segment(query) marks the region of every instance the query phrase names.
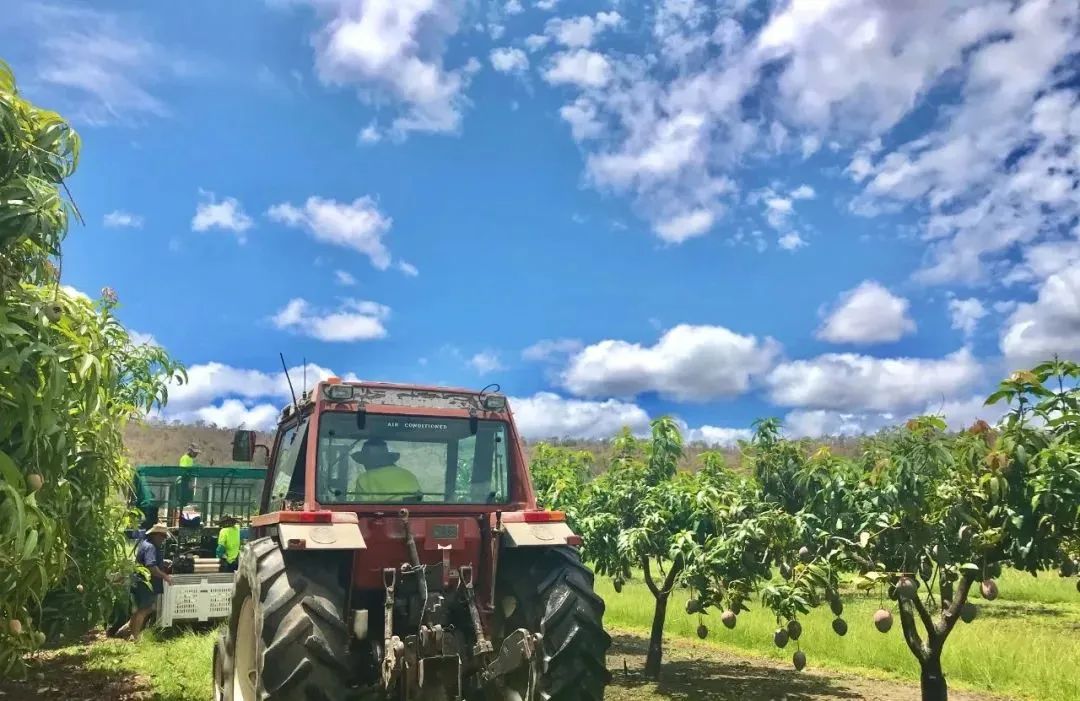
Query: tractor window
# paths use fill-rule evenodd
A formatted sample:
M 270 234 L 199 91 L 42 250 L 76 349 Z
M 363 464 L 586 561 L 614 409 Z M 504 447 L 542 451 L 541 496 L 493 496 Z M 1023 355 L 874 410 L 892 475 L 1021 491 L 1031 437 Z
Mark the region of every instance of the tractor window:
M 474 504 L 505 503 L 509 500 L 508 481 L 507 426 L 501 421 L 478 420 L 472 423 L 467 419 L 368 414 L 359 422 L 356 413 L 326 412 L 320 417 L 316 483 L 317 499 L 322 504 L 347 503 L 440 503 Z
M 304 470 L 296 467 L 303 464 L 309 426 L 305 418 L 299 425 L 295 425 L 287 429 L 282 436 L 275 462 L 268 512 L 286 509 L 286 502 L 302 500 L 304 495 Z

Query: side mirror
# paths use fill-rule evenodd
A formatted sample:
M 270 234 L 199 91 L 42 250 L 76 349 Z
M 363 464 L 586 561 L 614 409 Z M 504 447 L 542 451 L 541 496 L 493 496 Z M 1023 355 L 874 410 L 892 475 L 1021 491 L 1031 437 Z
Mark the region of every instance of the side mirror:
M 234 433 L 232 452 L 232 460 L 238 462 L 249 462 L 253 460 L 256 445 L 257 435 L 255 431 L 247 430 L 239 430 Z

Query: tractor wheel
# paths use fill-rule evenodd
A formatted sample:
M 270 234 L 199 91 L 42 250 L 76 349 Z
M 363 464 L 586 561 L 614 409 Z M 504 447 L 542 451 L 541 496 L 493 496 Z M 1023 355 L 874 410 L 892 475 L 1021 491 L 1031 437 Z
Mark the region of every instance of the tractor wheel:
M 230 672 L 224 683 L 224 701 L 336 701 L 353 698 L 355 692 L 347 647 L 349 637 L 344 615 L 345 592 L 338 578 L 338 567 L 332 556 L 318 553 L 285 553 L 271 538 L 262 538 L 249 543 L 241 555 L 229 626 L 224 636 L 223 673 Z M 231 670 L 225 669 L 224 660 L 231 662 Z
M 569 546 L 550 548 L 526 548 L 503 551 L 499 565 L 498 602 L 508 595 L 514 596 L 514 610 L 504 622 L 506 633 L 520 626 L 542 634 L 545 669 L 540 680 L 540 698 L 546 701 L 600 701 L 609 678 L 606 666 L 606 652 L 612 640 L 603 628 L 604 601 L 593 591 L 594 575 L 583 564 L 577 551 Z
M 232 683 L 232 659 L 228 652 L 229 648 L 226 638 L 226 632 L 222 631 L 216 639 L 213 654 L 213 701 L 226 701 L 226 683 Z

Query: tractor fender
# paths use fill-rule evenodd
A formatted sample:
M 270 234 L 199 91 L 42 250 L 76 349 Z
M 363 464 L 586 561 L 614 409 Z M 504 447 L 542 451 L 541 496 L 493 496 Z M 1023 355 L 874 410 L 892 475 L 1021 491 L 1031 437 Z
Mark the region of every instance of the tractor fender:
M 353 523 L 306 524 L 294 523 L 281 523 L 277 525 L 278 535 L 278 543 L 283 550 L 363 550 L 367 547 L 358 524 Z
M 522 522 L 503 522 L 502 543 L 505 547 L 513 548 L 524 547 L 550 547 L 571 545 L 576 546 L 581 544 L 581 538 L 575 534 L 565 522 L 526 523 Z

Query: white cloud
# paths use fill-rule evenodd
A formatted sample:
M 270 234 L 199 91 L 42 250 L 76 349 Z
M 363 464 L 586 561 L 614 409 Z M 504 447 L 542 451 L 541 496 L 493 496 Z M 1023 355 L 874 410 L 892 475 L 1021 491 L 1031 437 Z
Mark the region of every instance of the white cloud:
M 391 256 L 383 241 L 383 236 L 389 231 L 393 220 L 381 212 L 373 199 L 367 196 L 358 198 L 349 203 L 312 196 L 300 208 L 286 202 L 272 206 L 267 213 L 270 218 L 287 226 L 302 228 L 306 230 L 317 240 L 334 245 L 352 249 L 366 255 L 377 269 L 386 270 L 391 262 Z
M 814 409 L 827 409 L 849 412 L 894 412 L 957 396 L 980 380 L 982 368 L 969 349 L 965 348 L 939 359 L 907 358 L 880 358 L 849 353 L 821 355 L 810 359 L 782 362 L 765 377 L 771 400 L 778 405 Z
M 195 71 L 194 62 L 185 58 L 182 49 L 163 46 L 147 37 L 141 27 L 124 14 L 93 9 L 86 4 L 32 3 L 7 3 L 4 9 L 4 26 L 0 28 L 0 43 L 11 48 L 18 42 L 33 42 L 31 69 L 25 71 L 24 86 L 33 86 L 38 101 L 58 109 L 68 118 L 93 125 L 120 124 L 134 127 L 149 119 L 170 116 L 170 108 L 159 95 L 165 91 L 162 85 L 190 77 Z
M 794 251 L 799 249 L 808 245 L 805 240 L 803 240 L 799 234 L 795 232 L 790 232 L 778 238 L 778 245 L 781 249 L 789 251 Z
M 241 203 L 235 197 L 227 197 L 218 202 L 214 193 L 199 189 L 202 201 L 197 204 L 196 211 L 191 223 L 192 231 L 201 232 L 216 229 L 231 231 L 237 234 L 241 243 L 245 241 L 244 233 L 253 226 L 253 219 L 246 214 Z
M 641 407 L 635 404 L 612 399 L 601 401 L 589 401 L 565 398 L 551 392 L 541 392 L 529 397 L 511 397 L 509 401 L 519 430 L 525 438 L 535 440 L 551 438 L 573 438 L 599 440 L 611 438 L 625 426 L 629 426 L 636 435 L 649 431 L 649 416 Z
M 508 15 L 515 15 L 523 12 L 524 8 L 519 0 L 507 0 L 504 6 L 503 11 Z
M 478 374 L 486 374 L 504 369 L 497 352 L 487 350 L 475 354 L 469 359 L 468 363 Z
M 816 334 L 817 338 L 834 343 L 870 344 L 895 341 L 916 330 L 916 325 L 909 315 L 909 301 L 895 295 L 875 281 L 867 280 L 852 290 L 843 293 L 835 307 Z
M 698 209 L 675 215 L 670 218 L 657 221 L 653 227 L 662 240 L 672 243 L 680 243 L 688 239 L 705 234 L 713 225 L 715 218 L 712 212 L 706 209 Z
M 457 69 L 447 69 L 443 62 L 447 39 L 458 31 L 461 4 L 426 0 L 368 0 L 360 4 L 341 0 L 305 0 L 317 10 L 322 23 L 312 40 L 315 50 L 315 66 L 318 77 L 324 84 L 355 87 L 366 101 L 377 103 L 388 98 L 403 106 L 404 112 L 393 121 L 393 129 L 401 134 L 413 131 L 436 132 L 458 131 L 467 101 L 464 95 L 471 73 L 467 65 Z
M 678 400 L 700 401 L 742 394 L 750 388 L 751 380 L 769 370 L 779 352 L 779 344 L 772 339 L 737 334 L 723 327 L 679 325 L 666 332 L 653 347 L 617 340 L 607 340 L 588 346 L 571 358 L 561 377 L 562 384 L 575 395 L 628 397 L 652 391 Z
M 144 345 L 151 345 L 156 346 L 160 344 L 152 334 L 142 332 L 132 329 L 128 329 L 129 339 L 132 344 L 137 346 Z
M 537 8 L 542 10 L 549 11 L 553 10 L 558 4 L 559 0 L 536 0 L 535 4 Z
M 562 119 L 570 125 L 573 138 L 578 142 L 602 136 L 604 129 L 604 123 L 599 120 L 595 104 L 586 97 L 579 97 L 573 103 L 569 103 L 561 107 L 559 112 Z
M 353 286 L 357 282 L 354 276 L 346 271 L 340 270 L 335 270 L 334 273 L 336 282 L 340 285 L 345 286 Z
M 284 401 L 289 398 L 289 387 L 284 373 L 280 371 L 270 372 L 240 368 L 217 362 L 191 365 L 188 369 L 188 382 L 170 387 L 166 414 L 174 416 L 191 412 L 226 398 L 237 398 L 251 401 L 272 399 Z M 308 364 L 306 370 L 301 366 L 290 367 L 289 372 L 297 392 L 312 389 L 317 382 L 335 375 L 334 371 L 315 364 Z M 340 377 L 347 380 L 356 380 L 356 376 L 351 373 Z M 302 381 L 305 373 L 308 381 L 305 388 Z
M 419 271 L 417 267 L 412 264 L 402 260 L 397 261 L 397 267 L 399 271 L 410 277 L 415 277 L 419 275 Z
M 530 361 L 546 361 L 556 357 L 572 354 L 581 350 L 584 345 L 579 339 L 562 338 L 558 339 L 544 339 L 522 350 L 522 359 Z
M 789 194 L 794 200 L 814 199 L 816 196 L 816 192 L 811 186 L 804 184 L 798 187 Z
M 276 327 L 327 342 L 347 342 L 380 339 L 388 336 L 383 322 L 390 316 L 390 308 L 375 302 L 345 299 L 336 310 L 315 309 L 304 298 L 293 298 L 270 319 Z
M 382 134 L 375 123 L 373 122 L 360 131 L 358 138 L 359 142 L 363 144 L 371 144 L 378 143 L 382 138 Z
M 595 17 L 583 16 L 568 19 L 556 18 L 549 20 L 544 31 L 558 43 L 570 48 L 580 48 L 589 47 L 593 42 L 596 36 L 605 31 L 619 26 L 623 23 L 623 19 L 618 12 L 611 11 L 607 12 L 599 12 Z
M 246 404 L 242 401 L 237 399 L 226 399 L 219 404 L 201 407 L 176 418 L 185 421 L 200 421 L 220 427 L 227 428 L 242 428 L 253 430 L 269 431 L 275 427 L 281 409 L 270 403 L 252 404 Z
M 1075 265 L 1051 275 L 1039 286 L 1035 302 L 1020 304 L 1012 313 L 1003 327 L 1000 344 L 1001 350 L 1013 369 L 1049 359 L 1055 354 L 1071 360 L 1080 360 L 1080 265 Z
M 525 52 L 516 48 L 503 47 L 494 49 L 490 53 L 490 60 L 493 68 L 497 71 L 503 73 L 522 73 L 528 69 L 529 65 L 529 60 Z
M 531 52 L 535 52 L 545 47 L 550 41 L 550 37 L 539 34 L 528 35 L 524 41 L 526 48 Z
M 742 440 L 750 440 L 753 431 L 743 428 L 720 427 L 708 425 L 703 425 L 696 428 L 688 428 L 685 432 L 685 439 L 689 442 L 702 442 L 714 446 L 731 446 Z
M 846 437 L 872 434 L 884 427 L 895 424 L 894 416 L 887 414 L 864 414 L 822 410 L 796 410 L 788 413 L 783 420 L 785 432 L 794 437 L 833 437 L 842 436 Z
M 103 222 L 104 226 L 111 228 L 142 228 L 144 221 L 142 216 L 137 215 L 121 210 L 114 210 L 113 212 L 107 213 L 104 217 Z
M 602 87 L 611 79 L 612 73 L 611 64 L 604 55 L 585 49 L 561 52 L 553 56 L 550 64 L 544 73 L 544 79 L 548 82 L 556 85 L 565 84 L 595 88 Z
M 950 315 L 952 328 L 963 332 L 965 338 L 970 338 L 974 333 L 978 323 L 988 312 L 982 302 L 976 298 L 961 299 L 952 298 L 947 302 Z

